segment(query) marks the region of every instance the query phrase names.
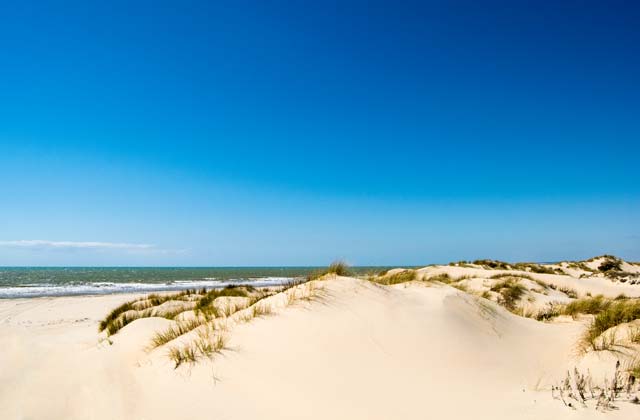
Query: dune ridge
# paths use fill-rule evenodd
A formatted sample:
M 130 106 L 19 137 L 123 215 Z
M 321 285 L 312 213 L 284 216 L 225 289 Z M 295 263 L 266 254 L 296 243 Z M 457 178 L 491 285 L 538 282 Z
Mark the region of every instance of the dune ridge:
M 580 345 L 593 320 L 620 304 L 631 305 L 640 294 L 640 284 L 634 281 L 640 267 L 604 256 L 579 263 L 513 265 L 488 260 L 414 269 L 396 269 L 359 278 L 348 277 L 348 271 L 319 273 L 313 279 L 278 290 L 245 290 L 237 296 L 220 296 L 201 303 L 209 291 L 193 291 L 177 299 L 168 295 L 154 302 L 144 295 L 121 295 L 0 300 L 0 387 L 0 419 L 55 418 L 90 419 L 132 418 L 253 418 L 296 419 L 305 418 L 417 419 L 426 417 L 469 418 L 631 418 L 640 415 L 640 406 L 632 402 L 640 390 L 638 382 L 629 387 L 630 368 L 640 348 L 633 331 L 640 321 L 620 322 L 595 338 L 601 342 L 613 334 L 615 342 L 602 345 L 602 351 Z M 224 335 L 224 342 L 214 351 L 177 364 L 170 351 L 202 340 L 205 331 Z M 99 325 L 113 309 L 133 300 L 133 305 L 113 318 L 132 317 L 112 333 Z M 153 347 L 154 336 L 186 324 L 193 325 Z M 586 314 L 585 307 L 595 308 L 592 299 L 600 299 L 600 306 Z M 615 396 L 601 393 L 619 387 Z M 148 316 L 132 316 L 146 310 Z

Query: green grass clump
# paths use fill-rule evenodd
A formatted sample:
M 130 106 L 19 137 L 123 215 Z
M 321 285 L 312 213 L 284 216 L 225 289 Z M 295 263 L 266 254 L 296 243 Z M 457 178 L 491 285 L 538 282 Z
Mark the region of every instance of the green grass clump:
M 200 319 L 195 319 L 187 321 L 179 322 L 172 326 L 161 332 L 156 333 L 152 339 L 152 347 L 158 347 L 167 343 L 175 339 L 184 334 L 193 330 L 198 327 L 204 323 L 204 321 Z
M 512 278 L 518 278 L 527 279 L 536 282 L 538 281 L 536 280 L 529 275 L 525 274 L 511 273 L 499 273 L 489 277 L 490 279 L 494 279 L 507 278 L 507 277 Z
M 248 297 L 248 292 L 244 287 L 238 286 L 229 285 L 221 289 L 213 289 L 207 292 L 197 303 L 195 309 L 198 311 L 206 311 L 213 301 L 219 297 Z
M 625 300 L 612 302 L 606 309 L 597 314 L 590 328 L 589 329 L 591 333 L 597 336 L 601 334 L 608 329 L 623 323 L 630 322 L 640 318 L 640 301 Z
M 168 352 L 168 356 L 175 364 L 174 368 L 178 368 L 182 364 L 187 362 L 194 363 L 201 357 L 209 357 L 214 353 L 219 352 L 224 349 L 226 342 L 226 337 L 220 334 L 218 334 L 212 337 L 209 333 L 200 333 L 198 339 L 191 344 L 180 347 L 171 347 Z
M 515 269 L 526 271 L 529 271 L 540 274 L 556 274 L 556 271 L 552 268 L 538 264 L 534 263 L 516 263 L 514 266 Z
M 569 297 L 569 298 L 576 299 L 578 298 L 578 294 L 576 290 L 566 287 L 561 287 L 557 289 L 557 290 L 563 293 Z
M 417 272 L 414 270 L 406 270 L 390 275 L 386 275 L 379 277 L 374 277 L 370 279 L 377 283 L 387 285 L 391 285 L 403 283 L 416 280 L 417 276 Z
M 169 349 L 168 355 L 170 359 L 174 361 L 175 365 L 175 368 L 186 362 L 196 362 L 198 357 L 197 352 L 197 348 L 194 346 L 186 346 L 182 348 L 173 347 Z
M 453 280 L 449 274 L 447 273 L 443 273 L 430 277 L 424 280 L 431 282 L 440 282 L 446 284 L 450 284 Z
M 347 276 L 351 275 L 350 267 L 349 266 L 346 262 L 342 261 L 336 261 L 332 263 L 331 263 L 327 271 L 327 272 L 331 274 L 335 274 L 339 276 Z
M 561 311 L 557 304 L 549 303 L 546 307 L 535 314 L 535 319 L 539 321 L 547 321 L 561 315 Z
M 108 328 L 110 324 L 114 323 L 116 319 L 118 319 L 122 313 L 135 309 L 133 307 L 133 302 L 127 302 L 112 310 L 99 324 L 99 331 L 101 332 Z
M 114 320 L 108 323 L 106 329 L 109 335 L 113 335 L 130 323 L 142 317 L 139 313 L 134 313 L 130 314 L 126 313 L 120 316 Z
M 605 298 L 601 294 L 594 297 L 588 297 L 576 300 L 567 304 L 561 312 L 566 315 L 570 315 L 574 317 L 580 314 L 585 314 L 594 315 L 594 319 L 583 335 L 582 341 L 585 347 L 590 347 L 594 350 L 610 349 L 615 343 L 615 336 L 614 331 L 606 337 L 598 338 L 609 329 L 624 323 L 628 323 L 640 318 L 640 299 L 635 299 L 627 298 L 614 300 Z M 635 334 L 633 330 L 630 339 L 632 342 L 640 338 Z
M 516 281 L 510 279 L 503 281 L 499 282 L 493 285 L 490 290 L 496 292 L 500 293 L 501 297 L 499 301 L 501 304 L 511 311 L 515 311 L 518 300 L 523 296 L 527 289 Z
M 349 266 L 346 262 L 342 261 L 333 261 L 326 269 L 317 271 L 309 274 L 307 277 L 307 281 L 315 280 L 320 278 L 327 274 L 334 274 L 340 276 L 351 276 L 352 274 L 351 270 Z
M 507 263 L 502 261 L 494 260 L 485 259 L 481 260 L 477 260 L 473 261 L 473 265 L 478 265 L 490 268 L 491 269 L 511 269 L 511 266 Z
M 98 328 L 100 332 L 107 330 L 109 335 L 113 335 L 125 326 L 137 319 L 153 316 L 157 316 L 149 309 L 171 300 L 184 300 L 184 297 L 196 293 L 196 290 L 186 290 L 181 292 L 164 295 L 150 294 L 144 298 L 131 301 L 125 303 L 112 310 L 99 324 Z M 161 315 L 157 315 L 168 319 L 172 319 L 185 309 L 179 309 L 174 311 L 168 311 Z M 135 313 L 125 314 L 129 311 L 136 311 Z
M 599 313 L 608 308 L 610 304 L 610 301 L 606 299 L 601 295 L 596 295 L 598 296 L 579 299 L 571 302 L 563 309 L 563 314 L 575 317 L 579 314 L 590 314 L 594 315 Z
M 605 273 L 612 271 L 621 271 L 621 267 L 622 261 L 616 257 L 608 255 L 604 255 L 604 261 L 598 266 L 598 270 Z
M 631 363 L 627 370 L 630 374 L 634 376 L 635 380 L 640 380 L 640 360 L 635 360 L 635 361 Z

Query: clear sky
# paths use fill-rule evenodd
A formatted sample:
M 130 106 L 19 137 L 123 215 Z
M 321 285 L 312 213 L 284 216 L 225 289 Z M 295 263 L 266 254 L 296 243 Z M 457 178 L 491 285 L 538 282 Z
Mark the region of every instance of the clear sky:
M 101 1 L 25 1 L 0 3 L 0 265 L 320 265 L 341 257 L 354 264 L 421 264 L 480 258 L 542 261 L 583 258 L 608 252 L 640 261 L 640 3 L 631 1 L 422 1 L 316 1 Z

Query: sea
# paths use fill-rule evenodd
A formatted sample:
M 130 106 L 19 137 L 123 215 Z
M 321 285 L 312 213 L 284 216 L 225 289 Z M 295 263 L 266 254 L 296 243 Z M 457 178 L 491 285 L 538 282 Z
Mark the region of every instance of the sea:
M 0 298 L 25 298 L 55 296 L 90 295 L 121 293 L 176 291 L 197 288 L 220 288 L 229 285 L 252 285 L 256 287 L 274 286 L 305 278 L 308 274 L 318 271 L 321 267 L 0 267 Z M 363 274 L 377 272 L 389 267 L 352 267 L 354 274 Z

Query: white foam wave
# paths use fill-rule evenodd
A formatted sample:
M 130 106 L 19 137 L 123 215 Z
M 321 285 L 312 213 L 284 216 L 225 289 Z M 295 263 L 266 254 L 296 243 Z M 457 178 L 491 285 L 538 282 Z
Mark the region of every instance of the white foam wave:
M 215 288 L 220 288 L 230 285 L 250 285 L 256 287 L 276 286 L 295 280 L 295 278 L 287 277 L 264 277 L 262 278 L 236 279 L 221 281 L 213 279 L 186 281 L 176 281 L 164 284 L 150 283 L 122 283 L 96 282 L 83 284 L 63 285 L 57 285 L 44 283 L 40 284 L 30 284 L 19 286 L 0 287 L 0 298 L 23 298 L 55 296 L 91 295 L 121 293 L 134 293 L 176 291 L 188 289 Z

